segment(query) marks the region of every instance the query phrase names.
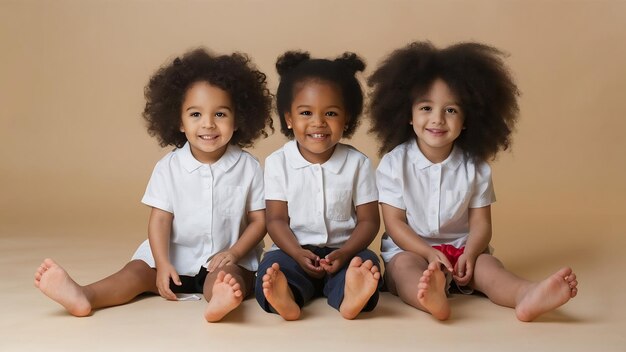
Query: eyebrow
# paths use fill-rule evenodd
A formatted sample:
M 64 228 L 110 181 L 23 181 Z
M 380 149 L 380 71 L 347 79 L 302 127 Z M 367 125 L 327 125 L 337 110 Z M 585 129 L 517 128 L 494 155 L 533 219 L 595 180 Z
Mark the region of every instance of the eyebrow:
M 232 109 L 228 106 L 219 106 L 218 105 L 217 110 L 224 109 L 228 110 L 232 112 Z M 191 106 L 184 110 L 187 111 L 194 109 L 200 110 L 200 108 L 196 106 Z
M 433 101 L 429 99 L 419 99 L 419 98 L 415 100 L 414 104 L 425 103 L 433 103 Z M 461 106 L 460 104 L 455 101 L 454 101 L 443 104 L 445 105 L 450 105 Z
M 333 108 L 344 111 L 344 109 L 337 105 L 331 105 L 326 107 L 324 108 L 326 109 Z M 311 106 L 309 105 L 299 105 L 295 108 L 311 108 Z

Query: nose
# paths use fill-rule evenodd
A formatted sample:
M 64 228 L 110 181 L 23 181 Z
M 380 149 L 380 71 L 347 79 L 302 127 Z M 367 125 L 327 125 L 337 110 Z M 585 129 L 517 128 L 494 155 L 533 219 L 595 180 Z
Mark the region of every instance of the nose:
M 322 114 L 314 114 L 313 118 L 313 122 L 312 120 L 314 126 L 318 126 L 325 127 L 327 124 L 326 117 Z
M 436 110 L 431 116 L 431 123 L 435 124 L 436 125 L 443 125 L 445 121 L 444 114 L 445 112 L 441 110 Z
M 211 116 L 207 116 L 202 119 L 202 127 L 205 128 L 210 129 L 215 127 L 215 121 L 213 117 Z

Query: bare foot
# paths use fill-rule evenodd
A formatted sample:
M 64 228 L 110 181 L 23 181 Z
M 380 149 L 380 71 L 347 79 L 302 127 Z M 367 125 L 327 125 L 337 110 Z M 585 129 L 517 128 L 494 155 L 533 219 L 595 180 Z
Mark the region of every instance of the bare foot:
M 577 294 L 577 284 L 576 275 L 572 272 L 571 268 L 565 267 L 555 273 L 542 281 L 535 284 L 524 294 L 515 308 L 517 318 L 522 321 L 528 322 L 533 320 L 542 314 L 553 310 L 567 302 Z
M 436 262 L 432 262 L 424 272 L 418 283 L 418 292 L 417 297 L 419 302 L 423 307 L 427 311 L 439 320 L 447 320 L 450 315 L 450 309 L 445 291 L 446 280 L 445 275 L 440 268 L 440 263 Z
M 91 306 L 81 287 L 71 278 L 65 270 L 51 259 L 45 259 L 35 273 L 35 278 L 34 285 L 38 288 L 47 296 L 61 305 L 72 315 L 81 317 L 89 315 L 91 311 Z
M 209 322 L 215 322 L 219 321 L 231 311 L 240 305 L 243 300 L 243 293 L 240 285 L 233 276 L 222 271 L 220 271 L 217 276 L 212 288 L 212 296 L 206 307 L 204 315 L 205 319 Z
M 341 315 L 346 319 L 354 319 L 359 314 L 376 290 L 380 275 L 379 269 L 375 266 L 371 260 L 364 261 L 359 257 L 353 257 L 346 272 L 344 294 L 344 298 L 339 308 Z
M 278 263 L 274 263 L 266 272 L 262 279 L 263 283 L 262 284 L 264 296 L 277 313 L 286 320 L 290 321 L 299 319 L 300 314 L 300 308 L 295 301 L 293 294 L 288 284 L 286 277 L 281 271 Z

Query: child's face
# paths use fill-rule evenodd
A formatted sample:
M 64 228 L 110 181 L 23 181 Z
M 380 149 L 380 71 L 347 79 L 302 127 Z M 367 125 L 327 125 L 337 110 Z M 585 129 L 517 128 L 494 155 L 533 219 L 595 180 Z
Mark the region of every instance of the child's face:
M 420 149 L 425 156 L 432 162 L 436 163 L 444 161 L 452 151 L 454 141 L 458 138 L 463 128 L 464 120 L 464 116 L 457 98 L 451 91 L 446 83 L 440 79 L 436 79 L 427 93 L 416 98 L 412 107 L 412 118 L 411 123 L 417 136 L 417 142 Z
M 186 92 L 182 106 L 180 131 L 184 133 L 190 145 L 193 156 L 202 163 L 213 163 L 220 159 L 226 150 L 235 130 L 235 121 L 234 108 L 229 94 L 225 91 L 206 82 L 196 82 Z
M 321 81 L 308 81 L 296 89 L 290 111 L 285 114 L 287 125 L 292 128 L 302 156 L 311 163 L 324 163 L 330 159 L 336 145 L 342 137 L 345 126 L 348 121 L 340 89 L 333 84 Z

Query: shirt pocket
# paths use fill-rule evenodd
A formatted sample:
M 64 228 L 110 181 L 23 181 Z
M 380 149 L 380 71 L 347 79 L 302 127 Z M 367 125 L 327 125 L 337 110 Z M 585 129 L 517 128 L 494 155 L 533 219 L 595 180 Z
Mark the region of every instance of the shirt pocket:
M 245 209 L 245 188 L 238 186 L 226 186 L 222 192 L 219 192 L 215 206 L 218 210 L 219 214 L 230 217 L 239 216 L 239 217 L 243 216 Z
M 326 214 L 328 219 L 340 221 L 346 221 L 351 218 L 353 205 L 352 202 L 352 194 L 351 190 L 338 190 L 328 190 L 326 193 L 326 199 L 327 209 Z
M 468 205 L 469 205 L 470 192 L 468 191 L 447 190 L 444 194 L 444 204 L 442 204 L 442 211 L 445 216 L 445 218 L 440 219 L 444 222 L 451 220 L 456 220 L 467 214 Z

